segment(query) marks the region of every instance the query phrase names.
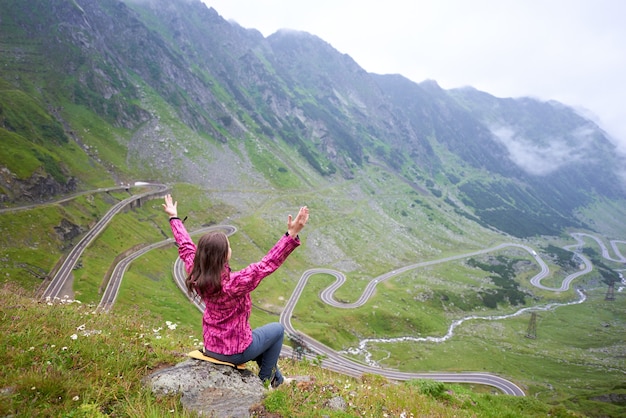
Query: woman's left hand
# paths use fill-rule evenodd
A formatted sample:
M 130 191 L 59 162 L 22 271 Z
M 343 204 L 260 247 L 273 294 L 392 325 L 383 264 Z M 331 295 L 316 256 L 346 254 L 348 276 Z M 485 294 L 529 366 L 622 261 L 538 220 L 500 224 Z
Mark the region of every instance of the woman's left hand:
M 173 200 L 170 194 L 167 194 L 164 199 L 165 203 L 163 204 L 162 205 L 165 211 L 170 217 L 170 218 L 179 216 L 177 214 L 177 201 L 173 201 Z

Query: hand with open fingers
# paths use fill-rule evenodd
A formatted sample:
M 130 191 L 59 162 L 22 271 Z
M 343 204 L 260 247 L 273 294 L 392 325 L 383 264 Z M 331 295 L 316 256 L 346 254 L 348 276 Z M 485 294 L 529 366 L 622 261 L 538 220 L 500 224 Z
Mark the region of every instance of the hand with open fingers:
M 173 201 L 171 194 L 167 194 L 164 199 L 166 203 L 162 204 L 162 205 L 165 211 L 170 217 L 170 218 L 174 217 L 178 217 L 177 212 L 177 201 Z
M 292 214 L 288 216 L 288 232 L 291 237 L 296 237 L 303 228 L 307 222 L 309 218 L 309 211 L 307 206 L 300 207 L 300 209 L 295 219 L 292 218 Z

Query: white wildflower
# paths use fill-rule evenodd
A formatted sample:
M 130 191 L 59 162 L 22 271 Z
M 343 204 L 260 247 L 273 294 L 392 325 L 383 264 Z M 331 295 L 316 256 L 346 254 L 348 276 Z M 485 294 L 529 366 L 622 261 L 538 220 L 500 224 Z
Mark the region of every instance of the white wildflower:
M 78 336 L 77 334 L 73 334 L 69 337 L 73 340 L 75 340 L 79 337 Z
M 158 335 L 154 338 L 159 339 L 163 338 L 162 337 L 161 335 Z
M 34 345 L 33 347 L 32 345 L 29 349 L 29 351 L 34 351 L 35 349 Z
M 68 348 L 69 347 L 65 346 L 61 348 L 62 351 L 66 351 Z
M 79 399 L 80 399 L 78 395 L 75 396 L 71 399 L 74 401 L 79 401 Z
M 85 329 L 86 324 L 83 324 L 81 325 L 76 328 L 78 330 L 76 331 L 81 331 Z

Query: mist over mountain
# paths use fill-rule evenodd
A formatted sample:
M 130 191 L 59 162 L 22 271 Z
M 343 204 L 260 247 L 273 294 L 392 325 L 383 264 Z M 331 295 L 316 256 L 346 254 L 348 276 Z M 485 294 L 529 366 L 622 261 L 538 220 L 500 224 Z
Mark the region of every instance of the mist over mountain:
M 433 80 L 417 83 L 402 76 L 366 73 L 349 55 L 340 53 L 314 34 L 284 30 L 267 37 L 224 20 L 217 11 L 196 0 L 73 0 L 7 0 L 0 3 L 0 135 L 3 145 L 0 154 L 0 201 L 6 206 L 49 199 L 53 195 L 136 179 L 189 182 L 213 189 L 244 183 L 256 187 L 277 181 L 273 176 L 287 173 L 306 185 L 312 175 L 330 182 L 365 176 L 369 166 L 382 167 L 465 217 L 488 227 L 521 237 L 558 234 L 568 228 L 595 228 L 578 214 L 593 203 L 626 199 L 619 155 L 601 128 L 564 104 L 525 98 L 498 98 L 471 88 L 444 90 Z

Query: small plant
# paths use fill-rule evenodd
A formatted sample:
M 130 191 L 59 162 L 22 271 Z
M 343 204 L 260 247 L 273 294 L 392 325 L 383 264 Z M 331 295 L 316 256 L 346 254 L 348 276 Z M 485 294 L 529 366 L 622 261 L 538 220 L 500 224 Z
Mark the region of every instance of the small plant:
M 288 395 L 287 392 L 279 391 L 276 390 L 269 393 L 265 399 L 264 404 L 265 408 L 270 412 L 281 412 L 287 413 L 289 412 L 287 408 L 288 404 L 287 399 Z
M 446 390 L 445 385 L 443 382 L 427 379 L 419 379 L 415 380 L 407 381 L 407 385 L 411 386 L 415 386 L 419 388 L 419 392 L 424 395 L 429 396 L 433 398 L 438 399 L 444 398 L 446 394 Z
M 323 361 L 327 356 L 322 354 L 318 354 L 312 361 L 312 363 L 314 366 L 321 367 Z
M 81 405 L 77 408 L 64 415 L 63 414 L 63 418 L 103 418 L 108 416 L 100 412 L 98 405 L 93 403 L 86 403 Z

